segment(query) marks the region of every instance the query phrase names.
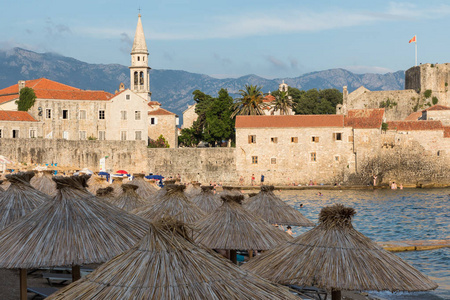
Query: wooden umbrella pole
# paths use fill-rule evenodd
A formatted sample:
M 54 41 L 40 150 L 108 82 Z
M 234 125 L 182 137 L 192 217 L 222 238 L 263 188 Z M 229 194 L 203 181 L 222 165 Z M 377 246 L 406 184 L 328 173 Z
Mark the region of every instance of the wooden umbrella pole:
M 20 299 L 23 300 L 27 300 L 27 270 L 25 269 L 20 269 Z
M 248 250 L 248 253 L 249 259 L 253 257 L 253 250 Z
M 230 260 L 235 264 L 237 264 L 237 251 L 235 250 L 230 250 Z
M 341 291 L 339 290 L 332 290 L 331 294 L 332 298 L 332 300 L 341 300 Z
M 73 265 L 72 268 L 72 282 L 74 282 L 80 279 L 81 278 L 81 274 L 80 267 L 79 265 Z

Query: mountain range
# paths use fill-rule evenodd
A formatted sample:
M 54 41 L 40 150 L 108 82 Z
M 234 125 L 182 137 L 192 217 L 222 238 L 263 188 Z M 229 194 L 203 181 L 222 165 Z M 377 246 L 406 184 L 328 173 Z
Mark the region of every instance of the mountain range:
M 362 85 L 371 90 L 404 90 L 405 71 L 382 74 L 356 74 L 344 69 L 331 69 L 309 73 L 293 78 L 285 78 L 267 79 L 254 75 L 248 75 L 237 78 L 218 79 L 202 74 L 192 73 L 180 70 L 162 70 L 150 69 L 150 88 L 152 92 L 152 100 L 162 103 L 162 107 L 182 116 L 182 112 L 191 104 L 193 104 L 192 92 L 198 89 L 207 94 L 215 96 L 221 88 L 225 88 L 235 98 L 238 94 L 239 90 L 244 88 L 245 84 L 249 84 L 261 86 L 264 92 L 277 90 L 283 79 L 289 86 L 304 90 L 315 88 L 320 89 L 336 88 L 341 91 L 346 84 L 350 93 Z M 30 80 L 44 77 L 65 84 L 85 90 L 102 90 L 113 93 L 119 88 L 119 84 L 123 82 L 128 88 L 130 72 L 127 66 L 116 64 L 91 64 L 57 54 L 51 53 L 39 53 L 19 48 L 14 48 L 10 50 L 0 50 L 0 90 L 16 83 L 20 80 Z

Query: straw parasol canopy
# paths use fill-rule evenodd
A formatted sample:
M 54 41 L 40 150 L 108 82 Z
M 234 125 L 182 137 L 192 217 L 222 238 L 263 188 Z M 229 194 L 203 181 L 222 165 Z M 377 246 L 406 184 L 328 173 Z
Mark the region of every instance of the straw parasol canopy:
M 346 290 L 403 291 L 423 291 L 437 288 L 437 284 L 432 281 L 413 267 L 394 254 L 386 251 L 352 227 L 351 218 L 355 213 L 355 209 L 338 204 L 335 205 L 323 208 L 319 215 L 319 225 L 291 241 L 284 243 L 247 263 L 242 267 L 270 280 L 283 284 L 290 284 L 304 286 L 314 286 L 334 291 Z
M 188 235 L 188 230 L 177 221 L 164 219 L 154 224 L 150 224 L 150 229 L 148 233 L 136 246 L 112 259 L 98 268 L 92 273 L 78 281 L 71 284 L 48 297 L 49 300 L 66 299 L 180 299 L 298 299 L 285 288 L 274 284 L 251 273 L 244 271 L 220 257 L 212 251 L 197 246 Z
M 57 191 L 56 187 L 56 183 L 52 180 L 53 176 L 53 170 L 43 170 L 41 176 L 36 176 L 31 179 L 30 184 L 36 189 L 52 197 L 54 197 L 55 196 Z
M 110 186 L 110 185 L 105 177 L 100 176 L 96 175 L 94 175 L 88 180 L 87 185 L 88 183 L 88 187 L 87 189 L 94 195 L 96 195 L 97 191 L 98 190 L 102 188 L 106 188 Z
M 196 242 L 212 249 L 239 250 L 246 250 L 250 249 L 259 250 L 267 250 L 273 248 L 280 243 L 292 239 L 290 235 L 266 222 L 261 218 L 253 215 L 242 207 L 241 203 L 244 197 L 243 195 L 235 196 L 227 195 L 221 197 L 223 204 L 212 213 L 203 218 L 193 225 L 200 230 L 193 235 Z
M 271 224 L 289 225 L 296 226 L 306 226 L 304 227 L 314 226 L 314 223 L 309 220 L 297 210 L 284 202 L 273 193 L 274 186 L 261 186 L 261 192 L 255 196 L 250 198 L 243 206 L 246 209 L 256 215 L 258 215 Z
M 142 219 L 113 206 L 98 200 L 88 192 L 85 188 L 87 178 L 83 176 L 63 177 L 59 176 L 53 179 L 57 184 L 58 192 L 56 196 L 10 226 L 0 232 L 0 268 L 21 268 L 21 269 L 85 264 L 102 262 L 128 249 L 144 236 L 148 228 L 148 223 Z
M 191 185 L 188 185 L 185 191 L 185 192 L 189 198 L 192 198 L 196 196 L 202 192 L 201 185 L 201 184 L 202 183 L 194 181 L 196 182 L 192 182 Z
M 110 198 L 110 203 L 128 212 L 141 207 L 145 206 L 148 202 L 137 194 L 138 186 L 133 184 L 122 184 L 123 193 L 118 197 L 114 198 Z
M 97 198 L 105 201 L 109 203 L 111 203 L 113 202 L 115 197 L 114 196 L 113 191 L 115 190 L 111 187 L 109 186 L 105 188 L 101 188 L 97 190 L 96 195 Z
M 207 214 L 211 213 L 221 206 L 221 201 L 219 197 L 213 193 L 213 186 L 201 186 L 201 193 L 193 197 L 191 200 L 194 203 Z
M 188 199 L 184 193 L 185 185 L 179 185 L 171 184 L 165 186 L 166 192 L 162 197 L 156 200 L 156 202 L 132 211 L 132 212 L 152 222 L 154 222 L 164 217 L 172 217 L 184 223 L 189 224 L 193 223 L 205 215 L 205 213 L 195 204 Z
M 233 196 L 243 195 L 243 194 L 240 189 L 241 188 L 230 186 L 224 186 L 222 187 L 223 191 L 220 194 L 220 196 L 230 195 Z
M 0 194 L 0 231 L 13 222 L 21 218 L 29 213 L 45 202 L 49 201 L 51 197 L 37 190 L 30 185 L 30 179 L 34 176 L 34 172 L 27 172 L 25 173 L 21 173 L 11 174 L 6 176 L 11 184 L 8 189 Z
M 113 193 L 114 197 L 117 197 L 121 195 L 123 191 L 122 187 L 121 187 L 123 183 L 123 177 L 113 177 L 113 181 L 111 185 L 110 185 L 113 189 Z
M 136 192 L 139 196 L 146 200 L 148 199 L 152 199 L 156 195 L 159 190 L 159 188 L 157 188 L 153 185 L 145 180 L 144 178 L 145 174 L 139 173 L 135 174 L 133 174 L 133 177 L 132 184 L 136 185 L 138 188 Z
M 0 180 L 0 192 L 4 192 L 5 190 L 1 187 L 3 186 L 1 186 L 4 181 L 5 180 Z

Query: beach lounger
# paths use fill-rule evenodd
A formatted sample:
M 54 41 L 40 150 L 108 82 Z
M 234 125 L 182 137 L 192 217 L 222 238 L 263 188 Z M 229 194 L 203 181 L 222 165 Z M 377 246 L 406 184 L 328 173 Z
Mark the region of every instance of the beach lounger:
M 43 273 L 43 278 L 47 279 L 48 282 L 51 287 L 54 282 L 55 282 L 59 284 L 63 284 L 65 283 L 72 282 L 72 274 L 58 273 Z
M 32 299 L 43 299 L 47 297 L 57 291 L 59 290 L 57 288 L 49 287 L 28 287 L 27 290 L 27 292 L 33 293 L 35 294 Z
M 294 290 L 300 294 L 311 298 L 312 299 L 322 300 L 326 300 L 327 298 L 327 294 L 326 290 L 325 290 L 310 286 L 287 285 L 290 289 Z

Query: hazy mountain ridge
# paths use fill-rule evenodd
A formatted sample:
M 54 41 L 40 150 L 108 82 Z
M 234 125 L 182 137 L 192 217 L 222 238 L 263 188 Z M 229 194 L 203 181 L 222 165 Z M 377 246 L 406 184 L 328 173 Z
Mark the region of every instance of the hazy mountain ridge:
M 404 86 L 404 71 L 384 74 L 356 74 L 343 69 L 332 69 L 305 74 L 295 78 L 287 78 L 267 79 L 254 75 L 248 75 L 237 78 L 218 79 L 206 75 L 177 70 L 159 70 L 151 69 L 150 74 L 150 88 L 152 92 L 152 100 L 163 103 L 163 107 L 180 115 L 186 109 L 188 104 L 193 104 L 192 92 L 197 89 L 214 97 L 221 88 L 227 89 L 232 96 L 236 97 L 239 90 L 244 88 L 245 84 L 251 84 L 261 86 L 264 93 L 277 89 L 283 79 L 290 86 L 306 90 L 313 88 L 321 89 L 336 88 L 342 91 L 342 86 L 347 85 L 350 92 L 363 85 L 370 90 L 402 90 Z M 116 64 L 89 64 L 75 59 L 52 53 L 37 53 L 19 48 L 6 51 L 0 50 L 0 89 L 15 84 L 20 80 L 29 80 L 43 77 L 86 90 L 103 90 L 114 93 L 122 81 L 128 88 L 130 72 L 128 67 Z

